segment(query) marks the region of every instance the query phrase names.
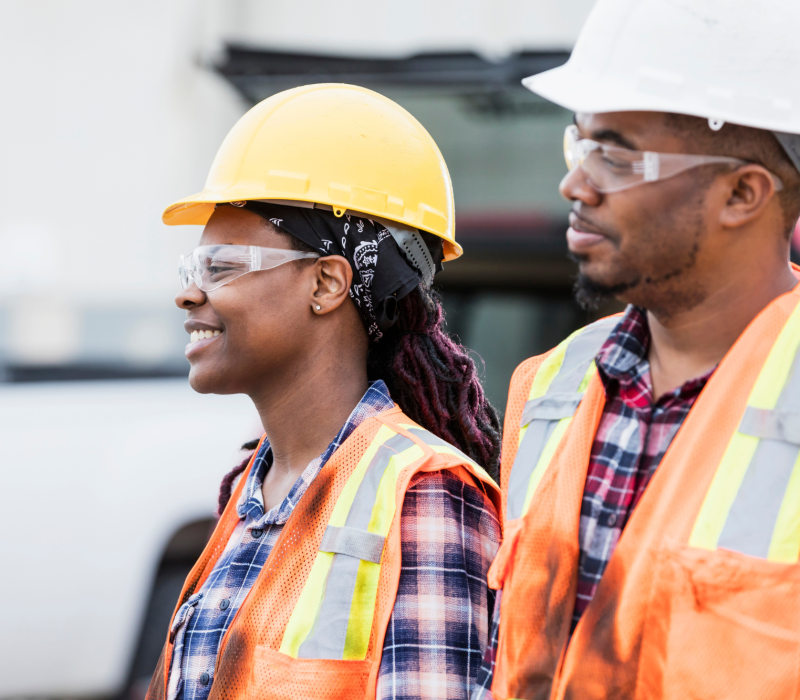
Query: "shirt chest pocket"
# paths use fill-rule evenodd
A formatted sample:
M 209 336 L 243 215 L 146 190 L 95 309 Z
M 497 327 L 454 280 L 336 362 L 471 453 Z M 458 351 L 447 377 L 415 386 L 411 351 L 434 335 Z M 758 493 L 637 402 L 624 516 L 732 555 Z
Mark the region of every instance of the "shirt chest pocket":
M 800 663 L 800 565 L 773 562 L 722 549 L 711 551 L 687 547 L 673 542 L 666 542 L 659 553 L 653 592 L 644 628 L 636 700 L 668 698 L 786 700 L 799 697 Z

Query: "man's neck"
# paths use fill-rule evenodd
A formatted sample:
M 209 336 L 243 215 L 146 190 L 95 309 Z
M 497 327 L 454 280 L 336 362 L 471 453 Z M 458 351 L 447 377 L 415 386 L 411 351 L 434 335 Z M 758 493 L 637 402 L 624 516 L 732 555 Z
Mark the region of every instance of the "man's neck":
M 766 276 L 755 284 L 734 280 L 710 294 L 699 304 L 691 309 L 670 314 L 668 318 L 659 319 L 657 315 L 648 311 L 651 341 L 648 357 L 650 364 L 654 400 L 691 380 L 706 373 L 718 364 L 752 320 L 771 302 L 794 287 L 798 280 L 787 266 L 777 274 Z

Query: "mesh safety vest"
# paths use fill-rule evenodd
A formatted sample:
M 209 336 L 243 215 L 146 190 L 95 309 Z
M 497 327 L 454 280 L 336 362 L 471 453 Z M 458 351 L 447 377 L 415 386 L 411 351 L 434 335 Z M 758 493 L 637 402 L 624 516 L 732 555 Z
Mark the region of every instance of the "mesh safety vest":
M 333 454 L 302 497 L 282 531 L 256 581 L 221 641 L 210 700 L 233 699 L 317 700 L 374 699 L 385 632 L 393 609 L 401 570 L 400 512 L 409 482 L 416 472 L 448 469 L 483 490 L 500 510 L 500 491 L 485 471 L 455 448 L 414 423 L 396 407 L 364 421 Z M 254 460 L 250 462 L 201 557 L 187 578 L 176 609 L 203 585 L 239 521 L 235 508 Z M 168 638 L 150 685 L 147 700 L 164 700 L 173 646 Z
M 503 589 L 499 643 L 492 691 L 498 700 L 627 698 L 784 699 L 800 697 L 800 354 L 800 287 L 776 299 L 751 322 L 720 364 L 686 418 L 628 522 L 592 600 L 567 645 L 576 592 L 580 509 L 592 444 L 606 399 L 593 359 L 618 319 L 604 319 L 574 334 L 553 351 L 522 364 L 513 377 L 505 427 L 502 475 L 506 524 L 504 542 L 489 573 L 490 586 Z

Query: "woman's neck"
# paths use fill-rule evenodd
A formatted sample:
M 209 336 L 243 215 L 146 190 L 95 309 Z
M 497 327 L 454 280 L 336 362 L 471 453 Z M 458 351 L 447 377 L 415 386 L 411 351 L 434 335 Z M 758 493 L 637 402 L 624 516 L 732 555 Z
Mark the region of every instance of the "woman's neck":
M 325 451 L 342 427 L 368 388 L 365 363 L 358 364 L 344 361 L 320 362 L 317 356 L 312 366 L 281 373 L 279 378 L 260 387 L 258 392 L 251 395 L 272 448 L 273 462 L 270 471 L 274 477 L 281 475 L 293 482 L 311 461 Z

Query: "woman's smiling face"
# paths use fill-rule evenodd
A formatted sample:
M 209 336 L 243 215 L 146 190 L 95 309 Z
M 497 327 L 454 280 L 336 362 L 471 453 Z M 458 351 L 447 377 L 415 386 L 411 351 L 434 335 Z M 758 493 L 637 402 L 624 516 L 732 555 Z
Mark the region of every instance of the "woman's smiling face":
M 316 260 L 310 259 L 290 262 L 273 269 L 248 273 L 213 291 L 204 293 L 193 284 L 176 296 L 176 304 L 187 311 L 186 329 L 192 339 L 205 335 L 210 336 L 190 342 L 186 349 L 186 356 L 190 363 L 190 383 L 195 392 L 220 394 L 241 393 L 251 394 L 255 387 L 297 363 L 310 336 L 316 304 L 314 298 L 317 287 Z M 291 247 L 291 240 L 266 220 L 251 212 L 229 206 L 219 206 L 204 229 L 199 245 L 240 245 L 287 249 Z

